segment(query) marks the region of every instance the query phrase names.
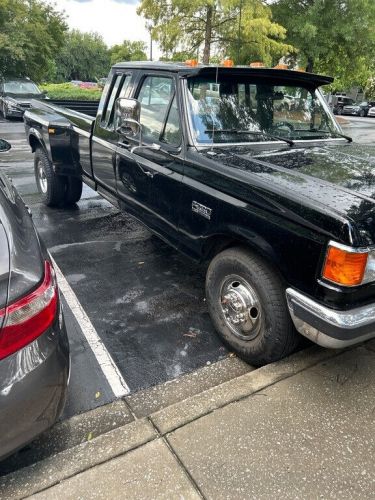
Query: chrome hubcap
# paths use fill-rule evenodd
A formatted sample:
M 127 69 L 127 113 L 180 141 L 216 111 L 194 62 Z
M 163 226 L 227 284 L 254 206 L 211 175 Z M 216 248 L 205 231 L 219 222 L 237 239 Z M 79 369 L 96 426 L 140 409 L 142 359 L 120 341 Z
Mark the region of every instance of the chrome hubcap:
M 258 335 L 263 321 L 261 305 L 257 294 L 253 288 L 242 278 L 235 275 L 231 275 L 225 279 L 221 287 L 220 298 L 222 312 L 226 323 L 230 330 L 238 337 L 244 340 L 252 340 Z
M 40 188 L 43 193 L 46 193 L 47 191 L 47 180 L 42 163 L 40 160 L 38 163 L 37 169 L 38 173 L 38 177 Z

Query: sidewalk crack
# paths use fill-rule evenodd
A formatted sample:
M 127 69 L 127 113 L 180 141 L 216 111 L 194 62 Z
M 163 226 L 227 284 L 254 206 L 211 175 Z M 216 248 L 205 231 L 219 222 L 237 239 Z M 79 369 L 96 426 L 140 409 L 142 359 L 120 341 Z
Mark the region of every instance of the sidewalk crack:
M 177 463 L 182 469 L 198 495 L 204 500 L 207 500 L 200 488 L 187 468 L 172 446 L 168 439 L 166 435 L 162 435 L 154 424 L 150 417 L 148 420 L 154 429 L 157 434 L 158 438 L 162 440 L 169 450 L 175 459 Z

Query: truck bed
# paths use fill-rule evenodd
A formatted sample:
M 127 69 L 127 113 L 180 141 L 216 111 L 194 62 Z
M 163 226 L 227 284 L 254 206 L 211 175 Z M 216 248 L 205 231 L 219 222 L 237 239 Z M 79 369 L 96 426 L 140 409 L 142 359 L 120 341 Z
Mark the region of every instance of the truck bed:
M 56 173 L 63 175 L 75 175 L 80 176 L 84 174 L 89 177 L 92 177 L 92 169 L 90 153 L 90 143 L 95 119 L 87 114 L 47 101 L 41 101 L 33 100 L 31 108 L 25 112 L 24 117 L 25 125 L 27 134 L 30 138 L 30 145 L 34 149 L 41 146 L 45 151 L 54 166 Z

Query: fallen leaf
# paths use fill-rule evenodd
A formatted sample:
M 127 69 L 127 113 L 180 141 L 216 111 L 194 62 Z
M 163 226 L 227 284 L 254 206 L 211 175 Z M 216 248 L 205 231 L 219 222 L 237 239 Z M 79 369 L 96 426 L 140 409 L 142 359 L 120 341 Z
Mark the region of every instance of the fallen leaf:
M 98 399 L 101 395 L 101 391 L 100 393 L 99 391 L 95 393 L 95 399 Z
M 93 436 L 92 432 L 88 432 L 90 433 L 87 435 L 87 441 L 91 441 L 93 438 Z
M 197 336 L 197 333 L 193 332 L 189 332 L 182 335 L 184 336 L 194 338 L 198 337 Z

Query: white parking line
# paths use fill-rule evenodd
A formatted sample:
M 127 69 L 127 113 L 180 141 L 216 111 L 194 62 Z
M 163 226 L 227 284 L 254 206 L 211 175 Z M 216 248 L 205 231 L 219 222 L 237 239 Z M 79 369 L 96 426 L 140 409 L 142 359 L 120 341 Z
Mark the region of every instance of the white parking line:
M 52 257 L 51 257 L 55 269 L 60 290 L 63 294 L 83 333 L 94 354 L 103 373 L 115 396 L 119 398 L 129 394 L 130 390 L 114 361 L 101 340 L 98 334 L 79 301 L 60 269 Z

